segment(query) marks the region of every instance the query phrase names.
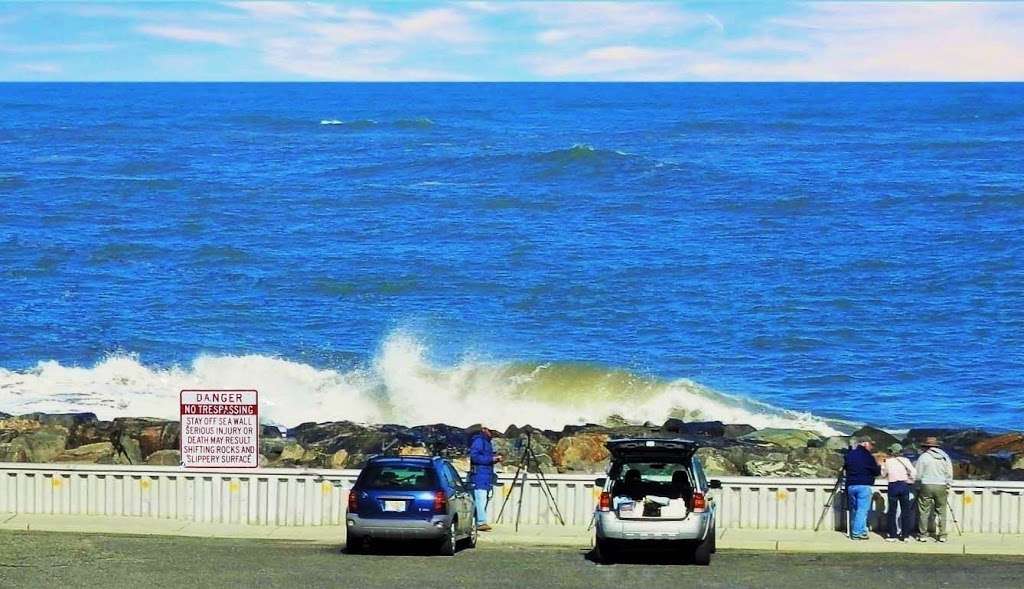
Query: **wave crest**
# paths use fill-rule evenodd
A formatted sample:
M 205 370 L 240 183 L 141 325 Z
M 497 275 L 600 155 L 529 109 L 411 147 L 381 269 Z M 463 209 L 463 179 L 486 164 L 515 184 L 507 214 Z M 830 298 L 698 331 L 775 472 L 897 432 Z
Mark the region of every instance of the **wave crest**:
M 782 410 L 765 404 L 726 395 L 687 379 L 669 381 L 587 364 L 559 363 L 490 363 L 468 358 L 452 366 L 436 366 L 427 359 L 427 350 L 419 340 L 405 333 L 394 333 L 384 341 L 376 357 L 369 364 L 347 370 L 324 369 L 280 358 L 257 355 L 197 357 L 188 367 L 150 368 L 132 354 L 111 355 L 90 368 L 66 366 L 54 361 L 43 361 L 24 373 L 0 369 L 0 408 L 9 413 L 91 411 L 105 418 L 128 415 L 177 418 L 179 390 L 193 388 L 254 388 L 260 391 L 261 411 L 265 421 L 292 426 L 305 421 L 343 420 L 418 425 L 442 422 L 463 427 L 480 422 L 502 429 L 514 423 L 558 429 L 567 424 L 602 423 L 615 414 L 635 423 L 660 423 L 669 417 L 751 424 L 756 427 L 796 427 L 833 435 L 838 432 L 826 421 L 813 415 Z

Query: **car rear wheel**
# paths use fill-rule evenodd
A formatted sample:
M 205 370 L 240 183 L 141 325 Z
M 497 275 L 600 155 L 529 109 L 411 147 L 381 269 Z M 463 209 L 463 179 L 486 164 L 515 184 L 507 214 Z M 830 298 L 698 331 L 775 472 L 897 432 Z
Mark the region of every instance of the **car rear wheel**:
M 456 520 L 452 519 L 448 525 L 439 545 L 439 553 L 443 556 L 453 556 L 456 552 L 457 548 L 456 529 Z
M 603 563 L 608 564 L 614 563 L 617 559 L 619 554 L 617 546 L 610 540 L 596 537 L 595 548 L 597 560 Z
M 346 541 L 345 552 L 349 554 L 358 554 L 365 551 L 366 544 L 364 538 L 353 536 L 349 536 Z
M 709 533 L 710 548 L 710 552 L 713 554 L 717 552 L 716 541 L 716 527 L 713 525 Z
M 700 566 L 708 566 L 710 562 L 713 544 L 713 540 L 710 538 L 706 538 L 705 540 L 694 543 L 692 546 L 690 554 L 690 561 L 694 564 Z

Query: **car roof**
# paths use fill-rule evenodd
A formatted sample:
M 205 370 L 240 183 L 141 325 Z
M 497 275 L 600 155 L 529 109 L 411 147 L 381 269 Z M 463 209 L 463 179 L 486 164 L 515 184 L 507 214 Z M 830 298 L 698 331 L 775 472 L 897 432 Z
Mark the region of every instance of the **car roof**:
M 437 456 L 427 457 L 429 456 L 392 456 L 382 455 L 380 456 L 374 456 L 369 459 L 367 463 L 401 462 L 432 463 L 436 461 L 443 461 L 444 459 Z

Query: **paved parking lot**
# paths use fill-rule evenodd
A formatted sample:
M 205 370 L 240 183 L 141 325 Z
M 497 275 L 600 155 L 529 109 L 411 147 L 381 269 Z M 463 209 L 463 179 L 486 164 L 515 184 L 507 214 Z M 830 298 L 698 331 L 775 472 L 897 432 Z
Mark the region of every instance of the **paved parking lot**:
M 974 556 L 922 554 L 797 554 L 751 551 L 719 551 L 710 568 L 675 564 L 670 557 L 637 558 L 623 564 L 603 565 L 590 561 L 586 549 L 487 545 L 446 558 L 392 546 L 375 555 L 349 555 L 341 552 L 338 545 L 275 540 L 198 538 L 0 531 L 0 587 L 215 587 L 238 586 L 281 587 L 431 588 L 514 587 L 576 588 L 621 587 L 788 587 L 829 588 L 854 586 L 860 588 L 1019 587 L 1024 574 L 1024 556 Z

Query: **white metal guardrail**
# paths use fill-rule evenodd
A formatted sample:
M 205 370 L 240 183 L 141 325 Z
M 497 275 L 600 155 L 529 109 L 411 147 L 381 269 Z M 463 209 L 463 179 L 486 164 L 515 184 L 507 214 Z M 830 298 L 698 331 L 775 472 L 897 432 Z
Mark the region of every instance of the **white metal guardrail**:
M 130 516 L 234 524 L 289 526 L 343 526 L 348 491 L 359 470 L 269 469 L 184 470 L 179 467 L 54 464 L 0 463 L 0 513 Z M 812 529 L 822 512 L 835 481 L 831 479 L 721 477 L 722 489 L 713 492 L 719 507 L 718 528 L 779 529 Z M 965 533 L 1024 534 L 1024 482 L 980 481 L 956 481 L 949 502 Z M 595 475 L 549 474 L 545 477 L 567 526 L 584 527 L 589 524 L 599 491 L 594 486 Z M 548 507 L 539 476 L 531 474 L 523 497 L 520 523 L 528 525 L 559 525 Z M 511 476 L 501 476 L 488 508 L 495 517 L 509 487 Z M 841 495 L 822 528 L 841 529 L 844 524 Z M 520 505 L 518 484 L 500 522 L 513 523 Z M 879 485 L 873 517 L 876 522 L 884 517 L 884 486 Z

